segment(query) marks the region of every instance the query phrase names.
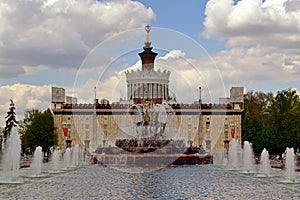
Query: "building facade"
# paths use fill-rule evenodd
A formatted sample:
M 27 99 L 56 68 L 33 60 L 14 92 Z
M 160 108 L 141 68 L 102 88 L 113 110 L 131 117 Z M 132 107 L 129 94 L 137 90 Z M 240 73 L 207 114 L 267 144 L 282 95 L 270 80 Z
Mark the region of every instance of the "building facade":
M 219 98 L 219 104 L 205 104 L 200 101 L 193 104 L 180 104 L 168 101 L 169 97 L 169 83 L 170 71 L 162 71 L 154 69 L 154 62 L 157 54 L 152 51 L 151 43 L 149 37 L 150 28 L 146 26 L 147 35 L 143 53 L 138 53 L 142 61 L 142 70 L 126 72 L 127 84 L 127 99 L 131 104 L 138 103 L 144 103 L 148 101 L 163 103 L 168 104 L 172 109 L 174 114 L 166 117 L 166 128 L 171 135 L 168 136 L 174 139 L 184 139 L 187 146 L 201 146 L 209 152 L 214 152 L 220 149 L 228 149 L 231 138 L 236 138 L 240 143 L 242 139 L 242 115 L 244 103 L 243 98 L 243 87 L 233 87 L 230 91 L 230 98 Z M 127 118 L 131 112 L 129 104 L 114 103 L 110 104 L 101 100 L 100 104 L 96 98 L 92 104 L 78 104 L 76 98 L 72 97 L 65 98 L 65 90 L 62 88 L 52 87 L 52 109 L 54 116 L 54 124 L 59 136 L 59 147 L 64 148 L 78 144 L 90 151 L 94 151 L 97 147 L 114 146 L 116 139 L 124 137 L 124 132 L 130 135 L 130 132 L 133 122 Z

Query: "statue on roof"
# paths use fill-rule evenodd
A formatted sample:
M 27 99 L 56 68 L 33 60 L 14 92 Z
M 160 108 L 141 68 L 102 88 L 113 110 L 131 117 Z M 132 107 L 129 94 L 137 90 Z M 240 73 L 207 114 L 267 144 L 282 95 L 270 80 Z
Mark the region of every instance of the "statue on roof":
M 148 24 L 145 28 L 146 32 L 146 40 L 144 48 L 145 52 L 146 50 L 150 50 L 151 52 L 152 46 L 151 48 L 150 34 L 149 34 L 151 30 L 151 28 Z

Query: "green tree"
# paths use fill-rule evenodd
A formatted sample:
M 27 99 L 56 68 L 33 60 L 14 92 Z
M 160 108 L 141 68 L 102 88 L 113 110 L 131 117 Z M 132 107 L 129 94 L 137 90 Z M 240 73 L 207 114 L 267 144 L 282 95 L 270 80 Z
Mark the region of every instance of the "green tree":
M 247 141 L 252 142 L 255 153 L 260 153 L 264 147 L 261 139 L 261 135 L 264 129 L 267 129 L 269 125 L 271 120 L 270 113 L 270 109 L 274 100 L 272 93 L 255 92 L 251 91 L 245 95 L 244 100 L 245 104 L 244 108 L 244 112 L 242 118 L 243 141 Z
M 22 137 L 22 144 L 25 149 L 29 148 L 31 152 L 33 152 L 37 146 L 41 146 L 43 149 L 44 154 L 49 152 L 49 148 L 52 146 L 57 145 L 57 134 L 54 128 L 53 117 L 53 116 L 50 110 L 48 109 L 47 111 L 41 112 L 37 110 L 33 110 L 25 112 L 25 117 L 23 121 L 23 125 L 24 125 L 22 132 L 23 132 Z
M 286 147 L 295 147 L 293 148 L 299 147 L 299 143 L 300 125 L 299 123 L 300 119 L 300 105 L 299 96 L 297 95 L 295 90 L 288 89 L 290 90 L 286 90 L 280 91 L 278 92 L 275 98 L 275 102 L 273 106 L 273 110 L 274 114 L 276 120 L 274 121 L 277 125 L 278 126 L 278 130 L 282 136 L 282 144 Z
M 299 96 L 295 93 L 297 91 L 289 90 L 278 91 L 275 98 L 272 93 L 253 92 L 253 91 L 246 93 L 244 100 L 245 103 L 242 124 L 243 122 L 243 141 L 247 140 L 253 144 L 254 153 L 260 153 L 264 147 L 269 151 L 270 154 L 280 154 L 284 151 L 286 147 L 299 147 L 300 143 L 300 103 Z
M 7 111 L 7 116 L 5 117 L 6 119 L 6 124 L 4 132 L 4 142 L 5 144 L 7 139 L 10 135 L 10 133 L 12 128 L 17 126 L 18 122 L 17 123 L 16 116 L 14 103 L 10 98 L 10 105 L 8 113 Z

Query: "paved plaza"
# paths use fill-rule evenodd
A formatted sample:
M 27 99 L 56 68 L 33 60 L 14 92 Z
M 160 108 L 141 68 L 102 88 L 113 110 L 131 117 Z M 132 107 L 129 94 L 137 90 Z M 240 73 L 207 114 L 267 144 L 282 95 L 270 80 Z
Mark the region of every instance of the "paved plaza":
M 274 177 L 270 178 L 256 178 L 254 174 L 244 174 L 237 171 L 228 171 L 211 165 L 199 166 L 166 167 L 160 169 L 142 173 L 144 169 L 140 168 L 129 168 L 133 173 L 127 172 L 123 169 L 116 169 L 99 165 L 90 165 L 57 174 L 47 174 L 47 177 L 39 178 L 30 178 L 25 176 L 31 169 L 21 169 L 20 180 L 24 180 L 24 184 L 0 184 L 0 199 L 73 199 L 166 199 L 264 199 L 296 199 L 300 199 L 300 184 L 294 184 L 280 183 L 283 179 L 284 174 L 282 170 L 273 170 Z M 298 171 L 297 176 L 298 180 L 300 179 Z

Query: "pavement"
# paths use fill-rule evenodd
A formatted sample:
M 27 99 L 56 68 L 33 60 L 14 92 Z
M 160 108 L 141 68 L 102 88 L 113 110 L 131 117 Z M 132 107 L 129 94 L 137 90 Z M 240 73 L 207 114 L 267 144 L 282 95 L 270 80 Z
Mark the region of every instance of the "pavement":
M 258 178 L 253 174 L 246 174 L 239 171 L 230 171 L 211 165 L 165 167 L 160 169 L 150 170 L 147 172 L 142 168 L 106 167 L 99 165 L 85 165 L 80 167 L 54 174 L 46 173 L 50 166 L 42 168 L 46 177 L 33 178 L 28 176 L 32 170 L 25 168 L 20 170 L 20 180 L 25 183 L 19 184 L 0 184 L 0 200 L 20 199 L 24 200 L 41 199 L 55 199 L 62 200 L 91 199 L 95 200 L 102 199 L 231 199 L 245 199 L 249 200 L 258 199 L 262 199 L 266 200 L 271 199 L 296 199 L 300 199 L 300 184 L 296 184 L 282 183 L 284 172 L 283 170 L 272 170 L 273 176 L 270 178 Z M 300 175 L 297 171 L 297 180 L 300 180 Z

